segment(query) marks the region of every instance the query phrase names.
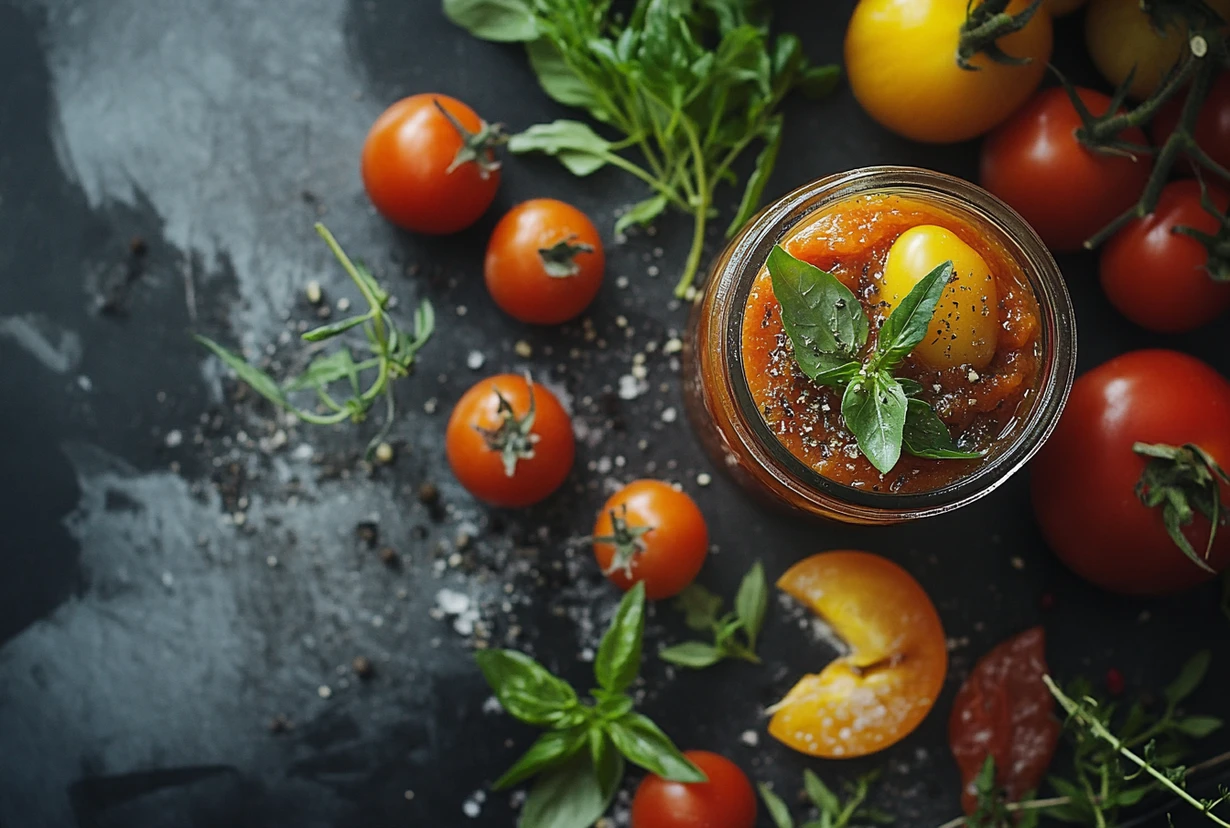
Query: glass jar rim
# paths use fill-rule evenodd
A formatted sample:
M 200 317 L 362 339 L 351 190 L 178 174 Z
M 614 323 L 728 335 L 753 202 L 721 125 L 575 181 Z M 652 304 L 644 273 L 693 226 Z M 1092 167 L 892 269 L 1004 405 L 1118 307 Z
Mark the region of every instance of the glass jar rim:
M 836 174 L 809 182 L 765 208 L 734 240 L 724 268 L 715 276 L 721 285 L 733 284 L 730 312 L 721 332 L 732 358 L 727 361 L 727 381 L 744 422 L 759 445 L 796 484 L 858 509 L 909 517 L 923 517 L 948 511 L 987 495 L 1025 465 L 1051 434 L 1063 409 L 1075 375 L 1077 346 L 1075 312 L 1061 272 L 1043 242 L 1019 214 L 985 190 L 965 180 L 931 170 L 900 166 L 875 166 Z M 973 215 L 1000 232 L 1003 242 L 1018 256 L 1040 313 L 1039 341 L 1043 357 L 1032 405 L 1011 444 L 975 469 L 940 488 L 914 493 L 880 492 L 849 486 L 825 477 L 797 458 L 774 436 L 755 405 L 742 365 L 742 313 L 753 283 L 773 246 L 815 211 L 851 197 L 885 192 L 937 198 Z

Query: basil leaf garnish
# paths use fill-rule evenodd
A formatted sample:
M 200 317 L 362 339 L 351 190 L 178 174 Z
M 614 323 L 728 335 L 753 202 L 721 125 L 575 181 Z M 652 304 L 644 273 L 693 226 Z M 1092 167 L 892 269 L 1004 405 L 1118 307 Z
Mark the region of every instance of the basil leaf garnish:
M 794 257 L 778 245 L 769 253 L 768 264 L 774 293 L 781 307 L 783 325 L 798 355 L 810 351 L 825 354 L 855 356 L 866 343 L 869 332 L 869 322 L 856 296 L 834 276 Z
M 852 382 L 847 386 L 842 401 L 842 415 L 848 427 L 855 436 L 860 450 L 880 473 L 887 473 L 898 461 L 902 448 L 904 423 L 906 418 L 907 399 L 901 386 L 888 372 L 876 372 Z
M 938 266 L 916 284 L 885 321 L 880 329 L 876 350 L 880 366 L 892 370 L 925 338 L 940 298 L 953 274 L 952 262 L 948 261 Z
M 908 401 L 907 413 L 903 435 L 903 444 L 906 451 L 915 456 L 931 459 L 975 459 L 983 456 L 986 452 L 970 452 L 961 450 L 952 438 L 946 426 L 933 409 L 924 401 L 911 397 Z

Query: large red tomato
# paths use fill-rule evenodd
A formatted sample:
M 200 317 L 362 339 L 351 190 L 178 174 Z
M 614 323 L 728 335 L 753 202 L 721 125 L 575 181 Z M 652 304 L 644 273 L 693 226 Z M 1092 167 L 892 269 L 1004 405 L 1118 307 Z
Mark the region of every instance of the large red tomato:
M 756 817 L 756 800 L 752 786 L 743 771 L 731 761 L 715 753 L 693 750 L 683 754 L 706 774 L 708 781 L 701 783 L 687 783 L 671 782 L 651 774 L 642 781 L 635 794 L 631 810 L 631 828 L 754 828 Z
M 1230 530 L 1221 526 L 1209 555 L 1204 556 L 1212 526 L 1197 506 L 1219 493 L 1223 504 L 1230 502 L 1230 485 L 1211 482 L 1214 471 L 1191 456 L 1180 462 L 1149 458 L 1134 450 L 1136 444 L 1179 447 L 1193 444 L 1223 469 L 1230 465 L 1230 382 L 1200 360 L 1172 350 L 1145 350 L 1126 353 L 1079 377 L 1055 432 L 1033 462 L 1031 484 L 1035 515 L 1050 546 L 1069 568 L 1092 583 L 1115 592 L 1156 596 L 1185 589 L 1214 577 L 1190 559 L 1167 532 L 1165 505 L 1149 506 L 1144 502 L 1163 499 L 1167 475 L 1174 482 L 1173 494 L 1183 494 L 1195 511 L 1181 533 L 1195 553 L 1214 571 L 1230 566 Z M 1185 477 L 1205 479 L 1207 485 L 1198 494 L 1182 484 Z M 1137 491 L 1142 479 L 1149 485 Z
M 1100 276 L 1103 287 L 1112 304 L 1129 319 L 1148 330 L 1164 333 L 1186 332 L 1212 322 L 1230 307 L 1230 282 L 1215 280 L 1210 273 L 1209 251 L 1200 240 L 1176 231 L 1175 227 L 1189 227 L 1212 236 L 1217 234 L 1222 222 L 1203 207 L 1200 184 L 1191 178 L 1172 182 L 1164 188 L 1154 212 L 1125 226 L 1104 247 L 1100 261 Z M 1209 195 L 1217 209 L 1224 214 L 1230 202 L 1225 192 L 1209 186 Z M 1230 269 L 1230 261 L 1219 265 Z
M 1136 159 L 1090 151 L 1077 140 L 1076 130 L 1083 124 L 1066 92 L 1058 87 L 1043 90 L 988 136 L 981 149 L 981 185 L 1018 211 L 1051 249 L 1064 252 L 1080 250 L 1084 242 L 1131 207 L 1142 194 L 1153 164 L 1149 156 Z M 1106 113 L 1111 100 L 1100 92 L 1078 88 L 1078 95 L 1093 115 Z M 1141 145 L 1148 143 L 1143 131 L 1132 127 L 1121 134 L 1122 140 Z
M 467 104 L 441 94 L 419 94 L 400 100 L 388 108 L 372 126 L 363 146 L 361 165 L 363 183 L 374 205 L 388 220 L 408 230 L 431 234 L 453 233 L 472 225 L 490 206 L 500 183 L 499 165 L 491 148 L 500 140 L 498 129 L 488 126 Z

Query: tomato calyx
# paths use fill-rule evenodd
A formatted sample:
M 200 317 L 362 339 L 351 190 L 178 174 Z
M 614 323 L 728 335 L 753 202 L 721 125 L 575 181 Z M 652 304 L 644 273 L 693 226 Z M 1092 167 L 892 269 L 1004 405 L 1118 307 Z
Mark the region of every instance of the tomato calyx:
M 1188 226 L 1175 226 L 1172 232 L 1189 236 L 1204 245 L 1208 251 L 1208 257 L 1205 268 L 1212 280 L 1216 282 L 1230 282 L 1230 212 L 1226 213 L 1219 211 L 1211 196 L 1205 182 L 1201 180 L 1201 207 L 1219 222 L 1219 229 L 1214 235 Z
M 508 136 L 504 133 L 502 124 L 489 124 L 485 121 L 481 121 L 481 128 L 476 132 L 471 132 L 450 112 L 438 100 L 433 98 L 433 103 L 442 116 L 446 118 L 462 139 L 462 145 L 445 172 L 450 174 L 463 165 L 472 162 L 478 167 L 481 178 L 486 179 L 501 168 L 502 164 L 494 155 L 495 148 L 508 142 Z
M 636 555 L 644 551 L 645 547 L 642 536 L 653 530 L 653 526 L 631 526 L 627 519 L 627 505 L 622 503 L 618 510 L 613 509 L 609 512 L 612 528 L 611 535 L 595 537 L 591 540 L 595 543 L 609 544 L 615 546 L 615 552 L 608 567 L 602 573 L 608 575 L 622 570 L 627 577 L 632 578 L 631 565 Z
M 569 278 L 577 275 L 581 269 L 575 258 L 579 253 L 594 253 L 596 248 L 592 245 L 584 242 L 577 242 L 578 235 L 573 233 L 547 247 L 539 248 L 538 253 L 543 265 L 544 270 L 549 277 L 556 278 Z
M 1028 7 L 1015 14 L 1006 12 L 1010 0 L 985 0 L 969 10 L 965 23 L 961 26 L 956 59 L 957 65 L 964 70 L 976 71 L 980 68 L 971 62 L 976 55 L 983 54 L 996 63 L 1013 66 L 1027 65 L 1032 59 L 1015 57 L 1006 53 L 997 43 L 1000 38 L 1022 30 L 1027 26 L 1042 5 L 1042 0 L 1033 0 Z
M 498 428 L 490 429 L 477 425 L 473 426 L 483 437 L 488 449 L 500 453 L 506 476 L 512 478 L 515 473 L 517 462 L 522 459 L 529 459 L 535 456 L 534 446 L 539 440 L 539 435 L 532 432 L 536 411 L 536 404 L 532 381 L 527 377 L 530 402 L 529 409 L 524 417 L 518 418 L 508 400 L 498 389 L 493 389 L 498 401 L 498 412 L 503 421 Z
M 1230 483 L 1230 477 L 1208 453 L 1195 444 L 1186 444 L 1180 447 L 1163 444 L 1138 443 L 1133 444 L 1134 452 L 1149 459 L 1135 488 L 1136 496 L 1148 508 L 1161 507 L 1163 520 L 1168 534 L 1184 554 L 1200 568 L 1210 573 L 1216 572 L 1206 561 L 1212 550 L 1219 525 L 1223 519 L 1219 482 Z M 1210 521 L 1210 530 L 1203 558 L 1193 547 L 1182 530 L 1192 522 L 1197 511 Z

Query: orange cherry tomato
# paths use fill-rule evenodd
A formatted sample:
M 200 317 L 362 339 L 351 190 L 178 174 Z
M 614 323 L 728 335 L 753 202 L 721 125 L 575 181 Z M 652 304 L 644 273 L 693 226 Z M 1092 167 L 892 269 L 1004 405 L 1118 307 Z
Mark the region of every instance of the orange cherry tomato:
M 683 754 L 707 775 L 708 781 L 701 783 L 671 782 L 651 773 L 638 786 L 631 807 L 631 828 L 754 828 L 757 810 L 755 793 L 747 776 L 737 765 L 720 755 L 706 751 L 690 750 Z
M 551 391 L 519 375 L 503 374 L 483 380 L 469 389 L 454 407 L 446 431 L 446 455 L 451 468 L 464 487 L 477 498 L 493 506 L 525 507 L 545 499 L 563 483 L 571 468 L 575 453 L 575 444 L 570 416 Z
M 696 578 L 708 553 L 708 530 L 703 515 L 691 497 L 660 480 L 637 480 L 627 485 L 608 500 L 599 514 L 593 532 L 595 557 L 602 570 L 615 585 L 626 591 L 639 582 L 644 582 L 647 599 L 656 600 L 677 595 Z
M 500 168 L 492 148 L 501 140 L 498 128 L 487 125 L 468 105 L 443 94 L 418 94 L 393 103 L 373 124 L 362 149 L 361 169 L 364 185 L 374 205 L 389 221 L 408 230 L 430 234 L 445 234 L 459 231 L 473 224 L 490 206 L 500 183 Z
M 1230 307 L 1230 282 L 1216 281 L 1210 273 L 1209 251 L 1200 240 L 1176 231 L 1176 227 L 1188 227 L 1215 237 L 1222 223 L 1203 207 L 1200 183 L 1190 178 L 1169 183 L 1163 190 L 1154 211 L 1142 219 L 1135 219 L 1116 233 L 1104 247 L 1099 264 L 1101 284 L 1112 304 L 1127 318 L 1146 329 L 1161 333 L 1180 333 L 1190 331 L 1214 321 Z M 1230 199 L 1224 191 L 1210 184 L 1208 194 L 1215 207 L 1224 214 L 1230 204 Z
M 923 721 L 941 692 L 947 669 L 946 637 L 936 609 L 918 582 L 898 565 L 883 557 L 860 551 L 835 551 L 814 555 L 795 564 L 776 582 L 778 587 L 813 610 L 850 647 L 850 653 L 831 662 L 819 673 L 803 677 L 773 710 L 768 732 L 791 748 L 810 755 L 828 758 L 852 758 L 882 750 L 906 737 Z
M 596 228 L 584 213 L 562 201 L 543 198 L 525 202 L 513 208 L 498 223 L 489 242 L 484 268 L 486 285 L 493 299 L 501 309 L 519 321 L 536 324 L 558 324 L 576 317 L 593 301 L 601 285 L 605 266 L 603 245 Z

